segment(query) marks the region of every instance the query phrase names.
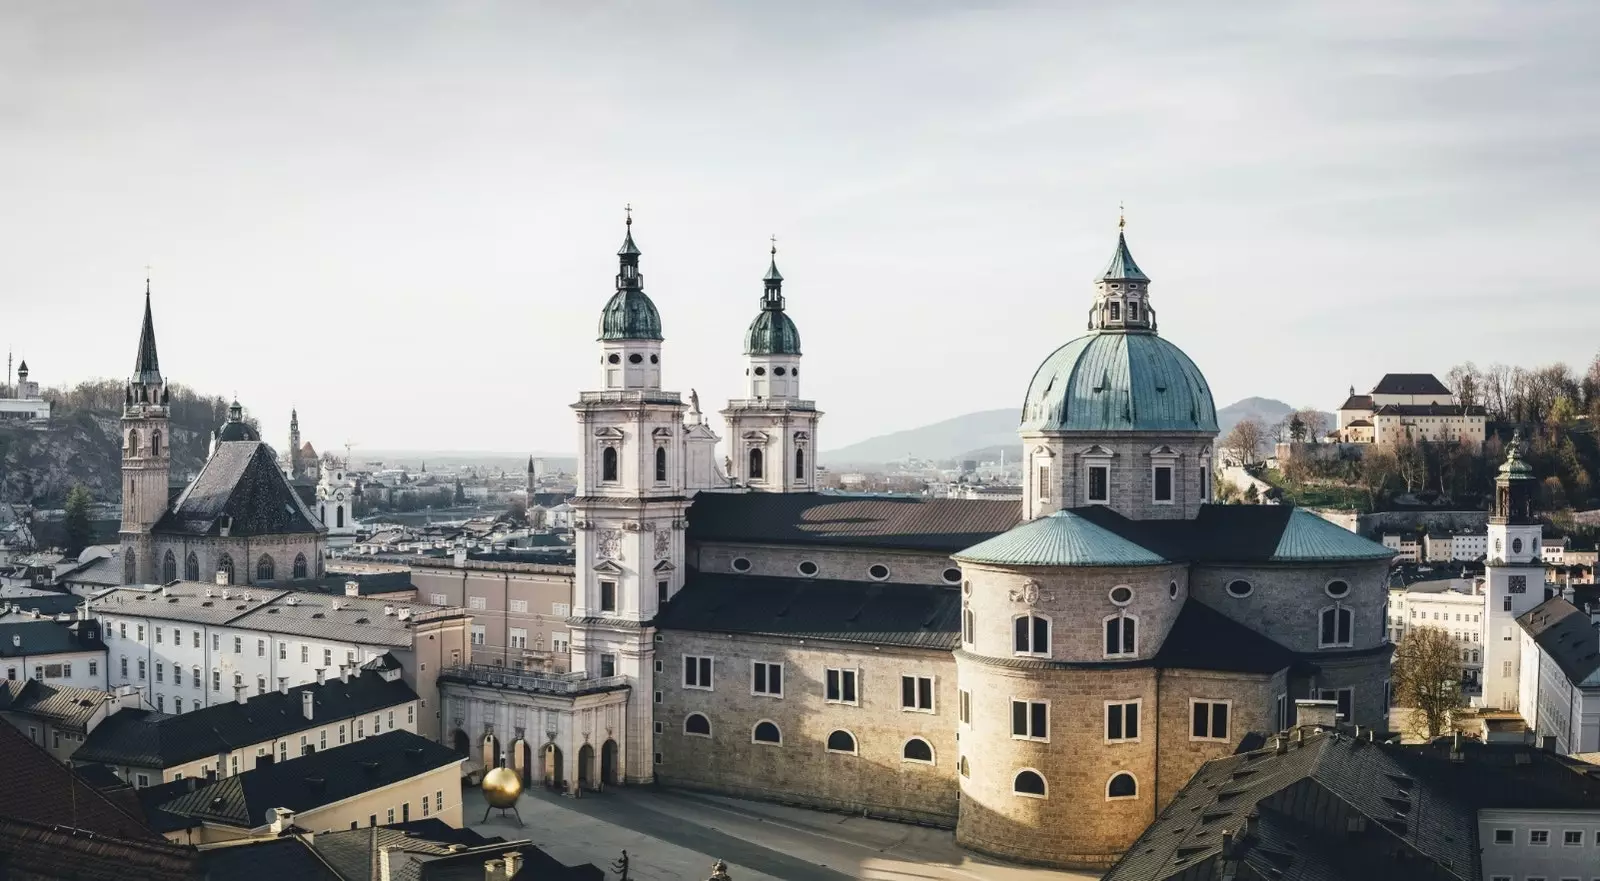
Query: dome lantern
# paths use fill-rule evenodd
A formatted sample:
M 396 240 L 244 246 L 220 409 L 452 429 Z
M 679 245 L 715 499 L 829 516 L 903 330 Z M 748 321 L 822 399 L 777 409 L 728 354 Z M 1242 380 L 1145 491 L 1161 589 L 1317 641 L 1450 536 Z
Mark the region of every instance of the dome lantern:
M 599 341 L 630 340 L 662 341 L 660 316 L 654 304 L 642 289 L 642 276 L 639 270 L 640 251 L 631 236 L 631 205 L 627 211 L 625 240 L 618 252 L 619 268 L 616 278 L 616 291 L 603 309 L 600 325 Z
M 761 304 L 761 311 L 748 327 L 745 344 L 745 355 L 801 355 L 800 340 L 797 328 L 785 311 L 786 302 L 782 292 L 783 278 L 775 263 L 775 236 L 770 251 L 769 269 L 763 278 L 764 288 Z

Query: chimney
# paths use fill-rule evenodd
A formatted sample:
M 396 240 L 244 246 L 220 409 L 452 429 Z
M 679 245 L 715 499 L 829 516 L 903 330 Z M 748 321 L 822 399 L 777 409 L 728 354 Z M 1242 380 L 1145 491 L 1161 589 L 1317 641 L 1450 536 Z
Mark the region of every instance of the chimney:
M 339 664 L 340 678 L 342 683 L 348 684 L 349 680 L 351 665 L 347 664 Z
M 522 854 L 518 851 L 510 851 L 503 854 L 503 860 L 505 868 L 505 875 L 507 879 L 511 879 L 515 877 L 522 865 Z
M 394 869 L 395 853 L 401 849 L 399 845 L 388 845 L 382 848 L 379 855 L 380 881 L 392 881 Z
M 234 685 L 236 703 L 243 705 L 247 702 L 247 687 L 241 684 L 241 685 Z
M 1233 830 L 1223 830 L 1221 834 L 1221 855 L 1223 859 L 1233 859 L 1235 850 L 1235 836 Z
M 306 720 L 314 720 L 314 708 L 315 696 L 311 690 L 302 691 L 302 712 Z
M 505 881 L 506 877 L 503 860 L 495 859 L 486 861 L 484 865 L 485 869 L 485 881 Z
M 1296 719 L 1301 726 L 1310 726 L 1328 729 L 1336 728 L 1338 720 L 1337 702 L 1333 700 L 1296 699 Z
M 1287 753 L 1288 739 L 1286 734 L 1279 734 L 1272 739 L 1272 746 L 1274 754 L 1279 755 Z
M 1540 743 L 1542 750 L 1553 753 L 1557 752 L 1557 737 L 1553 735 L 1546 735 L 1541 737 Z
M 384 604 L 383 613 L 386 616 L 393 616 L 395 613 L 395 607 L 391 604 Z
M 279 690 L 280 694 L 286 695 L 288 691 L 288 677 L 279 677 L 278 680 Z
M 360 597 L 360 582 L 356 580 L 349 580 L 345 582 L 344 589 L 345 596 L 352 597 Z
M 164 583 L 160 589 L 160 596 L 164 598 L 169 596 L 168 588 Z
M 325 679 L 325 672 L 326 668 L 316 668 L 315 671 L 316 679 L 316 683 L 320 685 L 324 683 Z
M 1462 743 L 1463 739 L 1460 731 L 1456 730 L 1451 737 L 1449 757 L 1450 761 L 1459 763 L 1465 761 L 1465 757 L 1462 747 Z
M 282 835 L 294 824 L 295 813 L 288 808 L 273 808 L 271 812 L 273 818 L 268 826 L 273 835 Z

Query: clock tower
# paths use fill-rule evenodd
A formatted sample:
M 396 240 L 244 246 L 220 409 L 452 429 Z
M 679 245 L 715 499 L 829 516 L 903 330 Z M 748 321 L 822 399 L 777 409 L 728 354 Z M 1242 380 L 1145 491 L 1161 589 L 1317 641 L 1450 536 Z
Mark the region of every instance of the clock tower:
M 1516 618 L 1546 600 L 1544 566 L 1540 558 L 1542 527 L 1533 512 L 1533 498 L 1537 484 L 1531 468 L 1521 457 L 1522 440 L 1519 429 L 1508 445 L 1506 458 L 1497 474 L 1494 507 L 1488 522 L 1485 585 L 1484 655 L 1482 705 L 1510 711 L 1519 710 L 1521 641 Z
M 328 531 L 328 545 L 333 548 L 347 547 L 355 542 L 356 528 L 353 513 L 353 499 L 355 491 L 355 482 L 348 471 L 348 461 L 340 461 L 329 457 L 323 459 L 320 465 L 319 480 L 316 491 L 318 516 Z

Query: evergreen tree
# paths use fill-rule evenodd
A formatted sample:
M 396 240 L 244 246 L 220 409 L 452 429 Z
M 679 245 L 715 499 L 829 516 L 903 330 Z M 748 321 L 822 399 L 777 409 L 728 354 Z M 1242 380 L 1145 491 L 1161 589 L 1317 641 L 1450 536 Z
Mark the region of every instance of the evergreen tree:
M 91 499 L 89 492 L 82 484 L 77 484 L 70 490 L 65 503 L 64 529 L 67 554 L 75 555 L 82 551 L 92 540 L 92 527 L 89 514 Z

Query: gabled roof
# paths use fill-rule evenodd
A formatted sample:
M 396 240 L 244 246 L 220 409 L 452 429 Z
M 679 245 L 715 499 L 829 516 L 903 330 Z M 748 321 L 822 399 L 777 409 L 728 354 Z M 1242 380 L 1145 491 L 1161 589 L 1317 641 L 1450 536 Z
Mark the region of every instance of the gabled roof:
M 1370 394 L 1421 395 L 1451 395 L 1451 390 L 1433 375 L 1422 373 L 1416 374 L 1393 373 L 1385 374 Z
M 837 496 L 815 493 L 699 493 L 688 510 L 688 540 L 695 542 L 747 542 L 765 544 L 836 545 L 954 553 L 1006 531 L 1020 520 L 1020 505 L 1013 501 Z
M 199 474 L 154 527 L 154 532 L 198 536 L 220 536 L 226 524 L 231 536 L 320 533 L 325 531 L 284 477 L 270 448 L 260 441 L 221 442 Z M 253 565 L 253 561 L 239 560 L 235 565 Z
M 1559 595 L 1545 601 L 1516 619 L 1519 625 L 1557 665 L 1575 687 L 1600 688 L 1600 632 L 1593 627 L 1588 615 Z
M 231 881 L 357 881 L 368 881 L 373 875 L 342 875 L 327 864 L 312 847 L 299 837 L 263 838 L 262 839 L 208 849 L 200 854 L 208 878 L 227 879 Z
M 1369 411 L 1373 409 L 1374 404 L 1370 395 L 1352 395 L 1337 409 L 1344 410 Z
M 63 622 L 45 618 L 31 619 L 0 621 L 0 658 L 45 656 L 64 653 L 105 652 L 106 646 L 102 640 L 98 621 L 77 621 Z
M 692 573 L 685 587 L 675 595 L 655 620 L 656 626 L 664 629 L 765 635 L 948 650 L 955 647 L 959 634 L 960 594 L 955 587 L 704 573 Z
M 954 555 L 957 561 L 1019 566 L 1066 567 L 1134 566 L 1159 565 L 1169 562 L 1160 556 L 1099 526 L 1070 510 L 1064 510 L 1022 524 Z
M 99 724 L 73 756 L 76 761 L 151 768 L 166 768 L 217 755 L 238 748 L 327 725 L 331 721 L 362 716 L 417 700 L 419 696 L 402 680 L 387 681 L 379 672 L 364 672 L 344 682 L 337 677 L 288 689 L 286 694 L 275 690 L 249 697 L 243 705 L 234 700 L 171 716 L 143 710 L 121 710 Z M 304 694 L 313 694 L 313 719 L 304 717 Z
M 93 787 L 10 724 L 0 723 L 0 796 L 0 817 L 51 826 L 74 828 L 100 835 L 147 842 L 160 842 L 160 837 Z
M 404 730 L 398 730 L 280 763 L 266 765 L 205 785 L 160 807 L 164 811 L 198 820 L 249 829 L 267 825 L 269 811 L 281 807 L 299 813 L 309 811 L 464 761 L 463 757 L 449 748 Z
M 1170 560 L 1209 563 L 1374 561 L 1392 559 L 1393 550 L 1342 529 L 1302 509 L 1277 505 L 1225 505 L 1203 504 L 1195 520 L 1133 521 L 1101 505 L 1071 509 L 1076 513 Z
M 366 826 L 352 830 L 342 830 L 317 834 L 306 842 L 307 846 L 338 873 L 340 878 L 365 880 L 382 876 L 381 855 L 385 848 L 394 847 L 408 853 L 439 855 L 450 853 L 454 846 L 476 847 L 500 840 L 488 838 L 468 828 L 455 829 L 433 818 L 388 826 Z M 482 869 L 480 860 L 479 873 L 481 877 Z
M 51 685 L 39 680 L 28 679 L 19 690 L 7 689 L 4 703 L 0 703 L 6 711 L 31 716 L 48 721 L 57 728 L 85 733 L 90 718 L 113 696 L 100 690 Z
M 1295 654 L 1275 641 L 1197 600 L 1188 598 L 1154 658 L 1154 666 L 1164 669 L 1180 669 L 1248 673 L 1269 675 L 1294 664 Z

